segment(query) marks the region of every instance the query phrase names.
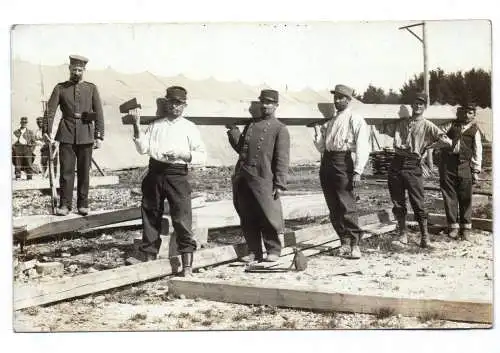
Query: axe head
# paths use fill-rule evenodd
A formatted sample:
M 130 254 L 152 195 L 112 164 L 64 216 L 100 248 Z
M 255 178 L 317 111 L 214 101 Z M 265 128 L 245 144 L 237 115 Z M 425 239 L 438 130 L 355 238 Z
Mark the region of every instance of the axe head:
M 129 111 L 130 110 L 138 108 L 141 108 L 141 104 L 138 104 L 136 98 L 132 98 L 119 106 L 120 113 L 128 113 Z

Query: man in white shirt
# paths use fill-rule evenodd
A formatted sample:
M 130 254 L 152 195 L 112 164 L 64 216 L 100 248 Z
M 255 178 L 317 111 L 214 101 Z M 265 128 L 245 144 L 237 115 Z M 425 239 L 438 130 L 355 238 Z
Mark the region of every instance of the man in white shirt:
M 362 233 L 357 223 L 356 204 L 353 193 L 353 188 L 359 184 L 366 163 L 369 157 L 370 148 L 369 143 L 369 131 L 366 123 L 362 117 L 353 113 L 349 106 L 353 93 L 353 89 L 344 85 L 338 85 L 331 92 L 334 96 L 334 104 L 337 112 L 334 117 L 322 126 L 315 125 L 314 145 L 322 155 L 320 170 L 320 180 L 322 188 L 330 213 L 330 220 L 342 243 L 340 254 L 356 259 L 361 257 L 359 245 Z M 355 156 L 354 161 L 351 154 Z
M 481 134 L 477 125 L 474 120 L 476 113 L 476 107 L 474 103 L 465 103 L 457 109 L 457 120 L 453 122 L 450 127 L 446 129 L 447 135 L 452 140 L 452 146 L 441 150 L 439 170 L 440 172 L 440 184 L 444 202 L 447 219 L 449 236 L 454 239 L 460 238 L 468 241 L 470 229 L 472 228 L 471 220 L 472 212 L 472 186 L 478 179 L 478 175 L 481 171 L 482 157 L 482 151 Z
M 21 176 L 21 172 L 25 172 L 27 176 L 27 180 L 31 180 L 34 171 L 32 166 L 34 158 L 33 152 L 35 144 L 35 136 L 33 131 L 27 128 L 28 121 L 28 117 L 21 117 L 20 122 L 20 127 L 13 132 L 14 141 L 12 147 L 12 160 L 15 170 L 15 179 L 19 180 Z
M 181 255 L 183 268 L 182 276 L 191 276 L 192 270 L 193 253 L 196 249 L 197 245 L 193 235 L 192 226 L 191 188 L 188 178 L 188 164 L 204 164 L 206 159 L 205 147 L 197 126 L 182 116 L 187 100 L 187 91 L 181 86 L 172 86 L 167 89 L 163 109 L 158 111 L 159 119 L 151 123 L 143 134 L 140 130 L 139 125 L 140 118 L 137 109 L 132 114 L 134 118 L 134 143 L 139 154 L 149 154 L 149 170 L 142 182 L 142 205 L 143 237 L 138 256 L 140 261 L 148 261 L 156 259 L 161 243 L 160 233 L 165 199 L 168 200 L 172 222 L 176 235 L 178 250 Z

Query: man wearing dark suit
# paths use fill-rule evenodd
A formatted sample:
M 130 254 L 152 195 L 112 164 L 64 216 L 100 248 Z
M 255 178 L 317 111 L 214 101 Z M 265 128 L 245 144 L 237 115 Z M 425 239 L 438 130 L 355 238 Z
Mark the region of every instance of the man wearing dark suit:
M 231 126 L 228 132 L 229 141 L 234 150 L 239 154 L 239 159 L 236 165 L 233 180 L 233 195 L 235 208 L 240 217 L 241 225 L 250 254 L 243 259 L 248 262 L 265 261 L 274 262 L 280 257 L 282 245 L 279 237 L 284 231 L 284 222 L 281 202 L 279 196 L 286 188 L 286 181 L 288 173 L 290 148 L 290 139 L 287 127 L 275 118 L 275 111 L 278 106 L 279 94 L 274 90 L 262 90 L 259 97 L 260 105 L 260 114 L 255 114 L 241 133 L 236 126 Z M 267 257 L 263 259 L 262 240 L 266 249 Z
M 12 146 L 12 159 L 15 170 L 15 179 L 18 180 L 21 176 L 21 172 L 25 172 L 28 180 L 32 179 L 33 172 L 33 167 L 35 140 L 35 135 L 32 130 L 27 128 L 28 118 L 26 117 L 21 117 L 20 122 L 20 127 L 13 132 L 14 138 L 14 142 Z
M 100 97 L 96 86 L 92 83 L 83 81 L 83 75 L 88 59 L 77 55 L 71 55 L 69 68 L 70 74 L 70 79 L 55 86 L 47 105 L 47 109 L 44 116 L 44 133 L 50 137 L 54 116 L 59 105 L 62 115 L 55 138 L 59 143 L 60 175 L 60 207 L 56 210 L 56 214 L 63 216 L 68 214 L 72 207 L 72 197 L 73 193 L 75 164 L 77 171 L 77 202 L 78 214 L 87 215 L 89 211 L 88 200 L 89 174 L 92 158 L 92 148 L 100 148 L 104 135 L 104 127 L 103 112 Z

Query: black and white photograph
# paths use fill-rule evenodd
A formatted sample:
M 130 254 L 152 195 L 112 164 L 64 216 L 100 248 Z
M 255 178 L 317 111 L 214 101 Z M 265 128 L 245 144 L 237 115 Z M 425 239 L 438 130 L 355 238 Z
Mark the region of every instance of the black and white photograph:
M 175 331 L 251 331 L 360 330 L 359 337 L 369 330 L 490 329 L 494 326 L 494 313 L 492 21 L 485 19 L 424 19 L 419 20 L 106 23 L 11 24 L 10 30 L 10 61 L 11 153 L 9 157 L 11 202 L 12 292 L 12 330 L 16 333 Z

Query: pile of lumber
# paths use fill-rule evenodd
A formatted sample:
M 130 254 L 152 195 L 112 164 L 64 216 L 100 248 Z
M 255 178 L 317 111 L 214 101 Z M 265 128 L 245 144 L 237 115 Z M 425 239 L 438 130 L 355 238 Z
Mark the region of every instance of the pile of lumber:
M 388 150 L 381 150 L 383 151 L 378 151 L 370 153 L 370 160 L 372 167 L 373 171 L 373 175 L 378 176 L 387 176 L 390 165 L 395 154 L 394 151 Z

